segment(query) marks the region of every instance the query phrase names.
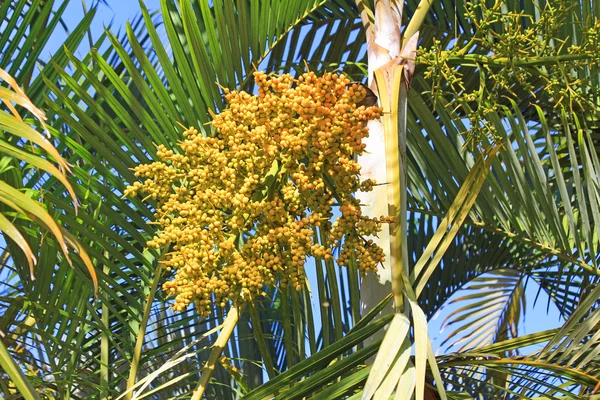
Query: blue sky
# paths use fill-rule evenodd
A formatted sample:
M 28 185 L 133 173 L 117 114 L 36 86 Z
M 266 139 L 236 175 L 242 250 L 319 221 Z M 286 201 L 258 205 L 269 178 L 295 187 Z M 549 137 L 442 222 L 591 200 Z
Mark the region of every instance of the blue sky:
M 521 333 L 526 334 L 556 327 L 559 322 L 557 309 L 552 305 L 546 314 L 546 307 L 548 299 L 544 293 L 540 294 L 537 305 L 534 310 L 533 303 L 539 288 L 531 279 L 527 288 L 528 301 L 526 312 L 526 320 L 520 327 Z M 95 21 L 92 26 L 93 39 L 97 38 L 103 31 L 104 27 L 112 24 L 113 32 L 124 28 L 126 22 L 139 14 L 139 5 L 137 0 L 108 0 L 108 5 L 100 4 Z M 441 325 L 445 315 L 457 309 L 455 306 L 447 306 L 430 321 L 429 326 L 430 336 L 433 340 L 436 351 L 448 332 L 441 332 Z M 78 1 L 71 1 L 65 14 L 65 22 L 69 29 L 73 29 L 84 14 L 82 3 Z M 58 30 L 49 43 L 48 52 L 53 53 L 66 38 L 66 33 Z M 149 10 L 158 10 L 160 6 L 160 0 L 147 0 L 143 2 Z M 308 272 L 311 287 L 316 288 L 316 279 L 313 270 Z M 83 55 L 89 47 L 84 46 L 80 51 L 79 55 Z M 88 7 L 92 2 L 88 0 Z
M 137 0 L 106 0 L 107 5 L 103 3 L 99 3 L 94 22 L 92 24 L 92 35 L 95 40 L 104 30 L 104 28 L 112 24 L 113 31 L 117 32 L 119 28 L 124 29 L 126 22 L 133 19 L 140 14 L 140 8 Z M 71 31 L 84 16 L 84 9 L 81 1 L 71 0 L 64 15 L 64 19 L 67 26 Z M 63 42 L 67 36 L 67 33 L 57 28 L 47 48 L 46 56 L 50 52 L 54 52 Z M 160 0 L 144 0 L 146 7 L 151 11 L 160 10 Z M 83 0 L 88 10 L 92 4 L 97 1 Z M 80 50 L 80 54 L 88 50 L 89 46 L 83 46 Z

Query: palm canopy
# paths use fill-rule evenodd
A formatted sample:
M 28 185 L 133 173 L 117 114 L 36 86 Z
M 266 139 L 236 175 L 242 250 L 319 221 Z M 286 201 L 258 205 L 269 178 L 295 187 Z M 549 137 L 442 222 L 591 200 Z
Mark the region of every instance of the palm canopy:
M 459 327 L 453 340 L 464 338 L 461 352 L 436 358 L 447 397 L 463 398 L 461 394 L 534 398 L 581 398 L 597 386 L 598 258 L 599 185 L 597 64 L 588 62 L 597 43 L 592 16 L 600 17 L 600 11 L 594 2 L 575 2 L 569 7 L 506 1 L 468 9 L 468 2 L 433 2 L 420 31 L 421 55 L 407 100 L 408 243 L 411 284 L 419 298 L 413 313 L 424 318 L 391 323 L 389 330 L 402 334 L 423 332 L 423 319 L 436 313 L 456 291 L 469 284 L 475 289 L 452 320 Z M 176 149 L 184 124 L 210 134 L 210 114 L 225 109 L 222 87 L 252 91 L 255 66 L 270 73 L 303 70 L 336 70 L 362 81 L 367 68 L 364 29 L 356 3 L 342 0 L 186 1 L 162 0 L 159 17 L 149 12 L 141 1 L 141 15 L 119 35 L 108 29 L 95 39 L 91 51 L 80 59 L 73 55 L 93 19 L 93 8 L 38 75 L 32 72 L 44 44 L 68 2 L 52 9 L 53 2 L 9 2 L 19 16 L 5 21 L 15 34 L 41 38 L 39 47 L 11 44 L 11 33 L 3 34 L 1 66 L 16 77 L 34 103 L 48 111 L 48 128 L 62 157 L 72 165 L 69 180 L 81 204 L 75 217 L 64 186 L 56 186 L 56 178 L 42 174 L 23 176 L 22 187 L 39 188 L 62 226 L 84 243 L 98 276 L 99 291 L 95 300 L 93 282 L 76 259 L 74 270 L 56 252 L 53 240 L 40 241 L 38 231 L 25 226 L 22 231 L 37 253 L 36 281 L 28 280 L 28 263 L 10 240 L 1 269 L 1 327 L 8 352 L 0 355 L 26 368 L 32 386 L 62 398 L 103 398 L 130 390 L 125 396 L 183 397 L 195 389 L 227 312 L 216 305 L 208 318 L 201 318 L 192 310 L 174 313 L 160 288 L 164 252 L 146 248 L 146 242 L 154 236 L 153 205 L 138 198 L 121 199 L 127 185 L 136 181 L 131 168 L 156 159 L 156 144 Z M 297 293 L 278 288 L 243 310 L 206 393 L 209 398 L 330 398 L 359 397 L 372 368 L 364 363 L 381 348 L 397 347 L 394 362 L 408 380 L 417 361 L 401 343 L 364 342 L 391 321 L 391 316 L 373 319 L 389 298 L 368 313 L 360 309 L 360 278 L 355 270 L 316 259 L 314 286 Z M 533 279 L 547 293 L 567 322 L 560 329 L 521 337 L 515 335 L 525 279 Z M 519 41 L 506 43 L 499 40 L 540 25 L 547 27 L 532 34 L 547 46 L 518 53 Z M 368 387 L 391 396 L 395 386 L 393 371 Z M 582 46 L 586 66 L 568 57 L 569 46 Z M 488 315 L 492 309 L 501 311 L 481 324 L 464 322 L 469 315 Z M 479 162 L 485 147 L 501 142 L 496 157 Z M 519 349 L 545 343 L 543 351 L 514 357 Z M 418 3 L 409 0 L 404 7 L 405 21 L 414 16 Z M 16 23 L 33 20 L 44 3 L 46 24 Z M 478 195 L 468 190 L 489 170 Z M 496 33 L 482 37 L 482 20 Z M 465 146 L 465 137 L 476 137 L 480 146 Z M 360 9 L 375 10 L 373 2 L 359 2 Z M 1 383 L 5 394 L 13 393 L 14 385 Z M 557 69 L 563 78 L 553 81 Z M 513 17 L 523 9 L 527 16 Z

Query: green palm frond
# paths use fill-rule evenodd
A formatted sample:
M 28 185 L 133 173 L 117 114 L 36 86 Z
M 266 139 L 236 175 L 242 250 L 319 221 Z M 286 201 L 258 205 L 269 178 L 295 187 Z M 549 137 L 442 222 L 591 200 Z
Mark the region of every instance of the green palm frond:
M 558 304 L 560 310 L 568 314 L 576 303 L 575 299 L 565 295 L 571 285 L 579 285 L 579 276 L 597 275 L 596 256 L 588 255 L 586 248 L 598 247 L 598 236 L 593 233 L 595 228 L 593 198 L 597 198 L 599 192 L 595 182 L 596 167 L 593 162 L 589 136 L 583 130 L 577 144 L 578 151 L 570 136 L 557 133 L 569 129 L 568 125 L 550 127 L 546 124 L 528 125 L 521 113 L 516 109 L 505 108 L 499 116 L 489 115 L 497 128 L 508 129 L 502 148 L 492 167 L 492 172 L 466 224 L 473 229 L 478 228 L 518 248 L 532 252 L 531 270 L 537 272 L 533 275 L 553 297 L 562 300 Z M 409 190 L 416 195 L 409 199 L 409 208 L 433 216 L 442 216 L 450 201 L 457 193 L 458 185 L 472 161 L 471 155 L 463 150 L 461 134 L 466 128 L 458 117 L 450 114 L 444 103 L 438 101 L 437 118 L 422 102 L 422 98 L 412 90 L 411 103 L 414 116 L 425 128 L 425 138 L 421 126 L 409 123 L 409 129 L 415 129 L 409 137 Z M 553 162 L 559 158 L 568 157 L 580 183 L 586 179 L 589 183 L 586 191 L 578 189 L 573 180 L 565 180 L 559 163 Z M 555 269 L 561 264 L 562 275 L 542 276 L 542 271 Z M 543 143 L 548 154 L 540 153 L 536 147 Z M 436 124 L 438 119 L 444 122 L 444 131 Z M 569 190 L 580 193 L 576 196 L 568 196 Z M 538 118 L 545 116 L 539 108 Z M 547 264 L 551 260 L 555 260 L 554 267 Z M 539 265 L 541 257 L 548 261 Z M 590 162 L 578 161 L 583 157 Z
M 5 370 L 17 384 L 17 388 L 30 398 L 38 398 L 29 383 L 24 386 L 20 384 L 20 378 L 10 366 L 13 358 L 28 367 L 28 371 L 37 379 L 46 360 L 38 359 L 39 355 L 29 346 L 31 335 L 35 335 L 36 313 L 30 299 L 24 300 L 22 293 L 23 287 L 34 297 L 43 294 L 36 289 L 50 284 L 45 279 L 53 273 L 54 263 L 48 261 L 57 258 L 56 251 L 62 251 L 62 258 L 66 267 L 76 264 L 80 272 L 87 270 L 90 288 L 96 287 L 97 282 L 94 268 L 84 248 L 63 227 L 59 216 L 53 215 L 55 206 L 38 187 L 28 187 L 27 182 L 32 180 L 54 180 L 63 191 L 68 211 L 73 212 L 78 203 L 74 188 L 68 179 L 69 165 L 49 139 L 35 129 L 40 127 L 46 131 L 46 115 L 35 105 L 44 94 L 35 84 L 36 80 L 30 85 L 39 56 L 54 29 L 57 25 L 68 2 L 64 2 L 56 11 L 52 11 L 54 2 L 21 2 L 2 3 L 3 30 L 0 36 L 0 47 L 2 51 L 0 77 L 4 86 L 0 87 L 0 96 L 4 106 L 0 123 L 3 132 L 2 145 L 2 201 L 4 205 L 2 217 L 2 229 L 8 238 L 4 256 L 0 270 L 2 278 L 0 309 L 8 311 L 2 322 L 3 351 L 2 362 Z M 67 44 L 74 45 L 81 39 L 79 32 L 69 37 Z M 5 351 L 10 344 L 27 349 L 23 352 Z M 40 236 L 40 226 L 52 234 Z M 74 249 L 81 257 L 73 258 L 70 249 Z M 89 25 L 91 18 L 86 18 L 80 26 Z M 27 95 L 21 90 L 20 85 L 26 86 Z M 43 267 L 33 269 L 35 263 Z M 28 119 L 23 120 L 21 114 L 27 115 Z M 14 74 L 14 79 L 5 69 Z M 6 265 L 11 261 L 14 266 Z
M 501 398 L 514 396 L 525 399 L 552 398 L 566 398 L 570 399 L 585 398 L 590 395 L 600 380 L 597 375 L 598 353 L 594 350 L 597 339 L 597 327 L 591 327 L 591 322 L 598 322 L 593 315 L 583 322 L 590 330 L 578 329 L 572 330 L 575 325 L 568 326 L 566 331 L 555 329 L 499 341 L 493 344 L 462 352 L 437 357 L 448 398 L 479 398 Z M 276 398 L 294 398 L 293 394 L 307 396 L 318 387 L 321 391 L 309 397 L 321 399 L 332 398 L 326 396 L 363 396 L 361 389 L 367 380 L 367 376 L 372 370 L 371 366 L 365 367 L 362 360 L 358 355 L 365 351 L 378 351 L 371 348 L 381 346 L 381 340 L 351 355 L 344 357 L 302 380 L 294 369 L 283 373 L 273 381 L 278 383 L 284 379 L 288 384 L 296 382 L 292 389 L 272 384 L 269 390 L 256 390 L 248 394 L 244 399 L 272 397 L 280 390 Z M 544 358 L 545 351 L 535 351 L 531 352 L 531 348 L 546 343 L 552 347 L 554 357 L 568 358 L 560 348 L 552 346 L 552 342 L 559 343 L 572 343 L 572 355 L 587 356 L 586 363 L 578 365 L 562 361 L 556 362 Z M 577 334 L 581 339 L 585 338 L 583 348 L 578 341 L 571 341 Z M 410 357 L 405 361 L 410 366 L 414 365 L 414 358 Z M 303 363 L 312 361 L 312 356 Z M 586 304 L 582 304 L 582 310 L 586 308 Z M 505 354 L 514 354 L 510 358 Z M 337 380 L 331 378 L 342 376 Z M 350 333 L 348 338 L 354 335 Z
M 481 275 L 470 281 L 468 285 L 460 291 L 461 295 L 447 304 L 458 304 L 459 308 L 447 315 L 443 323 L 443 329 L 449 328 L 454 329 L 447 335 L 443 345 L 449 343 L 449 347 L 460 346 L 457 351 L 461 352 L 497 342 L 502 338 L 515 338 L 518 334 L 518 325 L 525 308 L 525 282 L 526 278 L 521 271 L 512 269 L 500 269 Z
M 37 64 L 40 60 L 40 56 L 54 31 L 63 23 L 62 17 L 70 1 L 64 1 L 59 4 L 54 1 L 32 0 L 34 1 L 20 1 L 4 2 L 0 7 L 0 15 L 2 15 L 3 30 L 0 34 L 0 51 L 3 68 L 24 87 L 28 89 Z M 39 99 L 33 98 L 34 103 L 38 103 Z M 33 94 L 37 90 L 31 90 Z
M 392 319 L 391 314 L 373 321 L 378 312 L 392 299 L 390 295 L 363 318 L 342 340 L 338 341 L 294 366 L 253 391 L 242 397 L 245 400 L 269 398 L 276 395 L 288 399 L 298 398 L 295 396 L 305 396 L 322 390 L 323 386 L 336 381 L 341 376 L 346 376 L 358 367 L 361 379 L 350 386 L 346 386 L 341 390 L 342 394 L 354 389 L 355 384 L 365 382 L 370 367 L 364 368 L 364 361 L 375 353 L 381 343 L 381 339 L 359 350 L 351 350 L 354 346 L 358 345 L 375 332 L 379 330 Z M 289 383 L 302 381 L 291 389 L 288 389 Z M 347 353 L 351 353 L 340 360 L 335 359 Z M 326 396 L 325 391 L 316 396 Z M 333 395 L 327 392 L 327 396 Z
M 455 240 L 443 257 L 438 268 L 434 271 L 419 299 L 429 319 L 459 290 L 473 280 L 486 273 L 501 269 L 515 267 L 514 261 L 518 259 L 521 264 L 535 265 L 541 279 L 545 267 L 541 262 L 544 258 L 536 252 L 507 238 L 493 234 L 475 226 L 465 224 L 461 229 Z M 413 249 L 414 257 L 419 256 L 423 251 L 431 234 L 437 227 L 437 216 L 423 213 L 411 212 L 409 219 L 409 249 Z
M 590 308 L 598 299 L 598 289 L 588 295 L 562 328 L 550 330 L 501 341 L 471 350 L 446 356 L 440 358 L 440 367 L 445 374 L 444 378 L 454 389 L 465 390 L 474 394 L 478 390 L 493 396 L 518 395 L 524 398 L 534 398 L 543 397 L 582 398 L 593 393 L 600 381 L 597 373 L 599 365 L 597 345 L 599 339 L 598 328 L 599 314 L 596 310 L 590 313 Z M 536 347 L 546 342 L 544 349 L 531 352 L 528 348 Z M 514 354 L 507 358 L 505 354 Z M 517 352 L 525 355 L 519 356 Z
M 12 166 L 6 165 L 5 172 L 18 166 L 30 166 L 57 179 L 65 188 L 75 207 L 77 207 L 77 201 L 73 188 L 67 179 L 66 175 L 70 170 L 68 164 L 59 154 L 56 149 L 45 137 L 24 121 L 15 106 L 24 108 L 36 118 L 44 129 L 46 129 L 44 113 L 36 107 L 20 88 L 15 80 L 1 68 L 0 79 L 9 85 L 11 89 L 0 87 L 0 97 L 5 107 L 0 116 L 0 127 L 5 135 L 9 133 L 13 136 L 5 136 L 0 142 L 0 152 L 10 159 L 20 160 L 21 164 L 17 161 Z M 20 191 L 20 185 L 17 181 L 11 185 L 3 180 L 0 183 L 0 200 L 8 209 L 12 209 L 17 218 L 29 219 L 48 230 L 56 239 L 60 248 L 68 263 L 72 264 L 69 254 L 69 247 L 78 250 L 96 286 L 95 271 L 88 259 L 86 253 L 70 235 L 61 228 L 39 202 Z M 37 260 L 29 244 L 17 227 L 4 214 L 1 219 L 1 229 L 20 249 L 29 266 L 31 279 L 35 279 L 33 267 Z M 45 158 L 38 155 L 42 150 L 50 156 L 58 163 L 58 168 Z M 26 141 L 31 145 L 32 150 L 26 150 Z

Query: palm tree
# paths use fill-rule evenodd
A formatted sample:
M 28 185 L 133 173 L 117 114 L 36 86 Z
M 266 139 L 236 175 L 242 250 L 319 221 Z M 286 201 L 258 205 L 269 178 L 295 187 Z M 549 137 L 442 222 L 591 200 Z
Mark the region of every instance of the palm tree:
M 439 398 L 583 398 L 592 394 L 598 384 L 598 229 L 600 191 L 598 154 L 597 35 L 591 16 L 600 16 L 594 2 L 574 2 L 568 7 L 551 8 L 534 1 L 486 3 L 471 9 L 468 2 L 406 2 L 400 18 L 398 1 L 354 2 L 341 0 L 191 1 L 161 0 L 161 19 L 156 19 L 141 2 L 141 17 L 128 26 L 122 36 L 108 30 L 93 41 L 92 50 L 80 59 L 74 54 L 93 17 L 93 9 L 39 75 L 11 71 L 33 102 L 46 110 L 49 130 L 62 157 L 72 165 L 71 184 L 80 203 L 78 215 L 73 215 L 65 188 L 43 174 L 27 176 L 24 186 L 42 190 L 58 222 L 83 243 L 95 266 L 99 288 L 95 297 L 93 281 L 77 260 L 72 270 L 50 239 L 42 242 L 35 281 L 28 279 L 28 265 L 14 245 L 2 265 L 0 329 L 13 339 L 3 341 L 13 362 L 29 372 L 29 383 L 17 387 L 26 399 L 50 393 L 61 398 L 107 398 L 113 396 L 171 398 L 187 397 L 200 385 L 208 398 L 381 398 L 409 396 Z M 316 286 L 298 292 L 275 288 L 239 313 L 215 306 L 207 319 L 191 310 L 174 313 L 159 285 L 166 272 L 161 267 L 165 252 L 145 247 L 154 234 L 153 205 L 138 198 L 121 199 L 127 185 L 137 181 L 130 168 L 156 160 L 156 144 L 176 149 L 184 124 L 210 135 L 210 114 L 225 109 L 222 87 L 253 91 L 252 73 L 256 67 L 269 73 L 304 70 L 303 59 L 312 71 L 338 70 L 358 81 L 372 80 L 384 108 L 383 133 L 388 141 L 400 136 L 400 145 L 387 145 L 389 198 L 397 217 L 390 256 L 395 297 L 388 290 L 377 304 L 365 293 L 378 291 L 373 282 L 363 283 L 356 270 L 316 259 L 314 269 Z M 517 328 L 526 280 L 535 281 L 557 307 L 566 323 L 556 329 L 519 337 Z M 476 290 L 463 301 L 463 314 L 454 314 L 455 339 L 466 343 L 458 352 L 435 357 L 428 339 L 426 323 L 456 292 L 470 284 Z M 391 58 L 403 56 L 386 69 L 366 57 L 365 44 L 370 35 L 387 30 L 399 36 Z M 401 50 L 418 29 L 420 54 L 414 75 L 404 76 L 412 55 Z M 15 8 L 14 21 L 31 21 L 39 10 L 27 0 L 0 5 Z M 40 53 L 19 47 L 31 71 Z M 38 230 L 22 228 L 29 243 L 39 243 Z M 497 309 L 502 311 L 484 321 L 469 322 L 468 316 L 486 315 Z M 394 298 L 397 313 L 378 316 Z M 6 397 L 14 394 L 14 384 L 0 383 Z M 6 33 L 0 49 L 7 49 L 13 35 Z M 397 28 L 398 21 L 414 21 L 404 29 Z M 527 352 L 531 345 L 545 345 L 541 351 Z M 465 137 L 474 139 L 475 146 L 465 146 Z M 13 23 L 14 33 L 26 23 Z M 37 30 L 45 35 L 52 24 Z

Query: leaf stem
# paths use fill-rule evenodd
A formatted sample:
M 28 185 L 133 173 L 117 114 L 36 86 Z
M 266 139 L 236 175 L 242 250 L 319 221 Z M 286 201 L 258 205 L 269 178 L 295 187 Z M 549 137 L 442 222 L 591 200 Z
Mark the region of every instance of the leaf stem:
M 148 295 L 146 299 L 146 305 L 144 309 L 144 313 L 140 325 L 140 329 L 136 337 L 136 343 L 130 368 L 130 372 L 127 383 L 127 389 L 128 393 L 124 399 L 129 400 L 133 397 L 133 390 L 131 390 L 135 384 L 141 357 L 142 349 L 145 339 L 147 326 L 154 299 L 162 273 L 162 263 L 157 260 L 157 266 L 154 275 L 154 279 Z M 163 249 L 163 255 L 167 249 Z
M 492 66 L 503 67 L 508 65 L 512 65 L 522 67 L 526 67 L 553 64 L 571 61 L 581 61 L 591 59 L 591 56 L 579 54 L 568 54 L 552 56 L 539 57 L 514 58 L 489 56 L 478 54 L 465 54 L 465 55 L 448 56 L 447 63 L 450 65 L 469 65 L 471 64 L 476 67 L 480 64 Z
M 216 364 L 237 324 L 239 317 L 239 311 L 237 307 L 232 306 L 228 313 L 223 325 L 222 330 L 214 344 L 210 355 L 202 370 L 202 374 L 197 386 L 192 395 L 191 400 L 200 400 L 207 386 L 214 371 Z
M 428 12 L 433 0 L 421 0 L 414 13 L 402 36 L 402 50 L 407 42 L 414 34 L 418 32 L 422 25 Z
M 109 358 L 110 346 L 108 334 L 110 331 L 110 324 L 109 309 L 103 300 L 101 309 L 102 309 L 101 321 L 105 329 L 101 334 L 100 340 L 101 344 L 100 384 L 101 390 L 101 399 L 107 399 L 109 390 L 108 386 L 110 377 L 109 364 L 110 360 Z M 103 271 L 104 274 L 108 275 L 110 271 L 110 267 L 104 264 Z M 108 253 L 106 250 L 103 255 L 108 259 Z
M 2 341 L 0 339 L 0 367 L 8 374 L 16 388 L 25 400 L 39 400 L 40 398 L 31 383 L 23 373 L 18 365 L 16 364 Z
M 447 361 L 443 361 L 438 364 L 440 369 L 466 365 L 470 367 L 477 365 L 487 366 L 500 365 L 522 365 L 535 367 L 552 371 L 563 377 L 567 376 L 574 379 L 578 379 L 577 383 L 583 384 L 591 386 L 600 384 L 600 379 L 583 371 L 560 365 L 543 362 L 513 358 L 493 359 L 470 359 Z

